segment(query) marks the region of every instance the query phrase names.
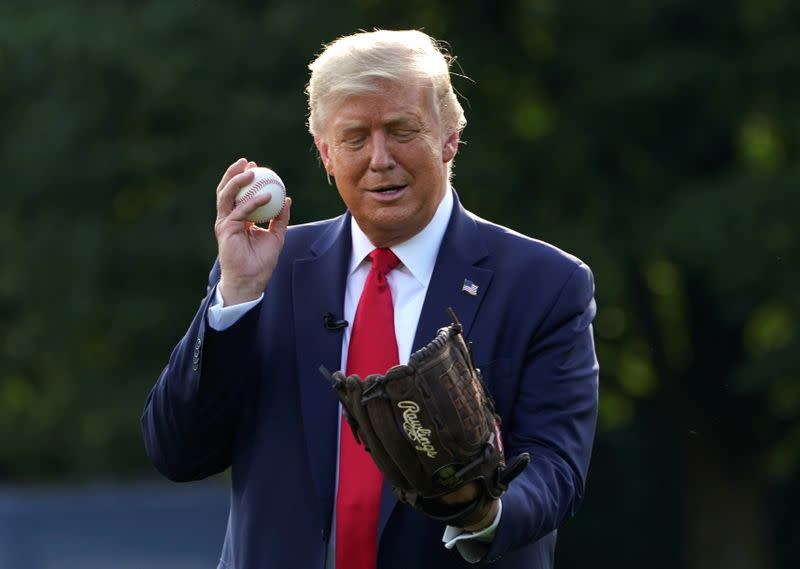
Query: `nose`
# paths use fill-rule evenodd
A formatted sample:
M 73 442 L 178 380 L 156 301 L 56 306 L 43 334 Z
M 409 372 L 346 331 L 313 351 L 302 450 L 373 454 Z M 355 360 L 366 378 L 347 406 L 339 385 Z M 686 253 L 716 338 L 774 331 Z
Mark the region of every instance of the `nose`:
M 392 169 L 396 164 L 392 153 L 389 140 L 384 132 L 379 131 L 372 136 L 372 145 L 370 159 L 370 168 L 374 171 L 380 171 Z

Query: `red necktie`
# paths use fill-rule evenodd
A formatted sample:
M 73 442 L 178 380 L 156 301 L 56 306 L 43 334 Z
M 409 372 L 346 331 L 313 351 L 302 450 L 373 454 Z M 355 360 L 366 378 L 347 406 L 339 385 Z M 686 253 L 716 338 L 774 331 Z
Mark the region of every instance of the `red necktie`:
M 383 477 L 364 448 L 356 442 L 346 421 L 342 417 L 340 442 L 339 477 L 336 510 L 336 569 L 374 569 L 376 564 L 377 544 L 377 528 Z M 372 263 L 356 311 L 348 351 L 346 371 L 348 375 L 357 374 L 362 380 L 368 375 L 374 373 L 384 373 L 399 362 L 394 322 L 392 298 L 386 276 L 400 261 L 389 248 L 377 248 L 369 254 Z

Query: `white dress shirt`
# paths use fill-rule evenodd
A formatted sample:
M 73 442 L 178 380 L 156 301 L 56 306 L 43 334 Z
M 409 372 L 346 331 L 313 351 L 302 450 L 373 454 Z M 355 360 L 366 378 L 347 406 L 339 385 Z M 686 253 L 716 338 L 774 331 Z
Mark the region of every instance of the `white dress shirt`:
M 386 278 L 391 291 L 394 309 L 394 322 L 400 364 L 408 363 L 418 322 L 438 253 L 450 217 L 454 200 L 449 185 L 431 221 L 425 228 L 409 239 L 390 248 L 400 261 L 399 265 L 387 274 Z M 357 224 L 356 220 L 352 219 L 351 228 L 352 246 L 345 292 L 343 318 L 352 324 L 356 310 L 371 264 L 367 257 L 375 247 Z M 502 512 L 502 505 L 492 525 L 484 530 L 474 533 L 448 526 L 443 537 L 444 546 L 449 549 L 455 547 L 466 561 L 477 563 L 488 549 L 487 543 L 492 540 Z M 214 303 L 209 307 L 207 320 L 210 327 L 216 330 L 224 330 L 233 324 L 262 299 L 264 295 L 253 301 L 226 307 L 217 287 Z M 352 326 L 344 328 L 340 369 L 346 370 L 347 356 Z M 329 548 L 327 568 L 333 569 L 335 540 L 335 509 Z M 338 488 L 338 462 L 337 475 L 336 488 Z

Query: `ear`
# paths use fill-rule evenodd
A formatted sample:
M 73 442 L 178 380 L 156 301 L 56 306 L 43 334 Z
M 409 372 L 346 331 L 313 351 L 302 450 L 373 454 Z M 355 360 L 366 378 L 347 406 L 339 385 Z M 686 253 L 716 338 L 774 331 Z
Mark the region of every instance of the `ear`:
M 457 131 L 452 133 L 446 138 L 444 142 L 442 156 L 443 154 L 443 162 L 447 163 L 454 159 L 457 152 L 460 139 L 460 133 Z
M 314 140 L 315 146 L 317 147 L 320 157 L 328 175 L 334 175 L 333 169 L 330 157 L 329 151 L 329 147 L 328 143 L 321 138 L 315 135 Z

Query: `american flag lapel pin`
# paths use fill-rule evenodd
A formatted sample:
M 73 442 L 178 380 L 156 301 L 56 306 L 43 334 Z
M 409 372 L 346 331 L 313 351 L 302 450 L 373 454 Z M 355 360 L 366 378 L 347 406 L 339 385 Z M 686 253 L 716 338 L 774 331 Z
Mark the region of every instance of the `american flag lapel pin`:
M 478 292 L 479 286 L 468 279 L 464 279 L 463 285 L 462 286 L 461 291 L 473 296 L 477 296 Z

